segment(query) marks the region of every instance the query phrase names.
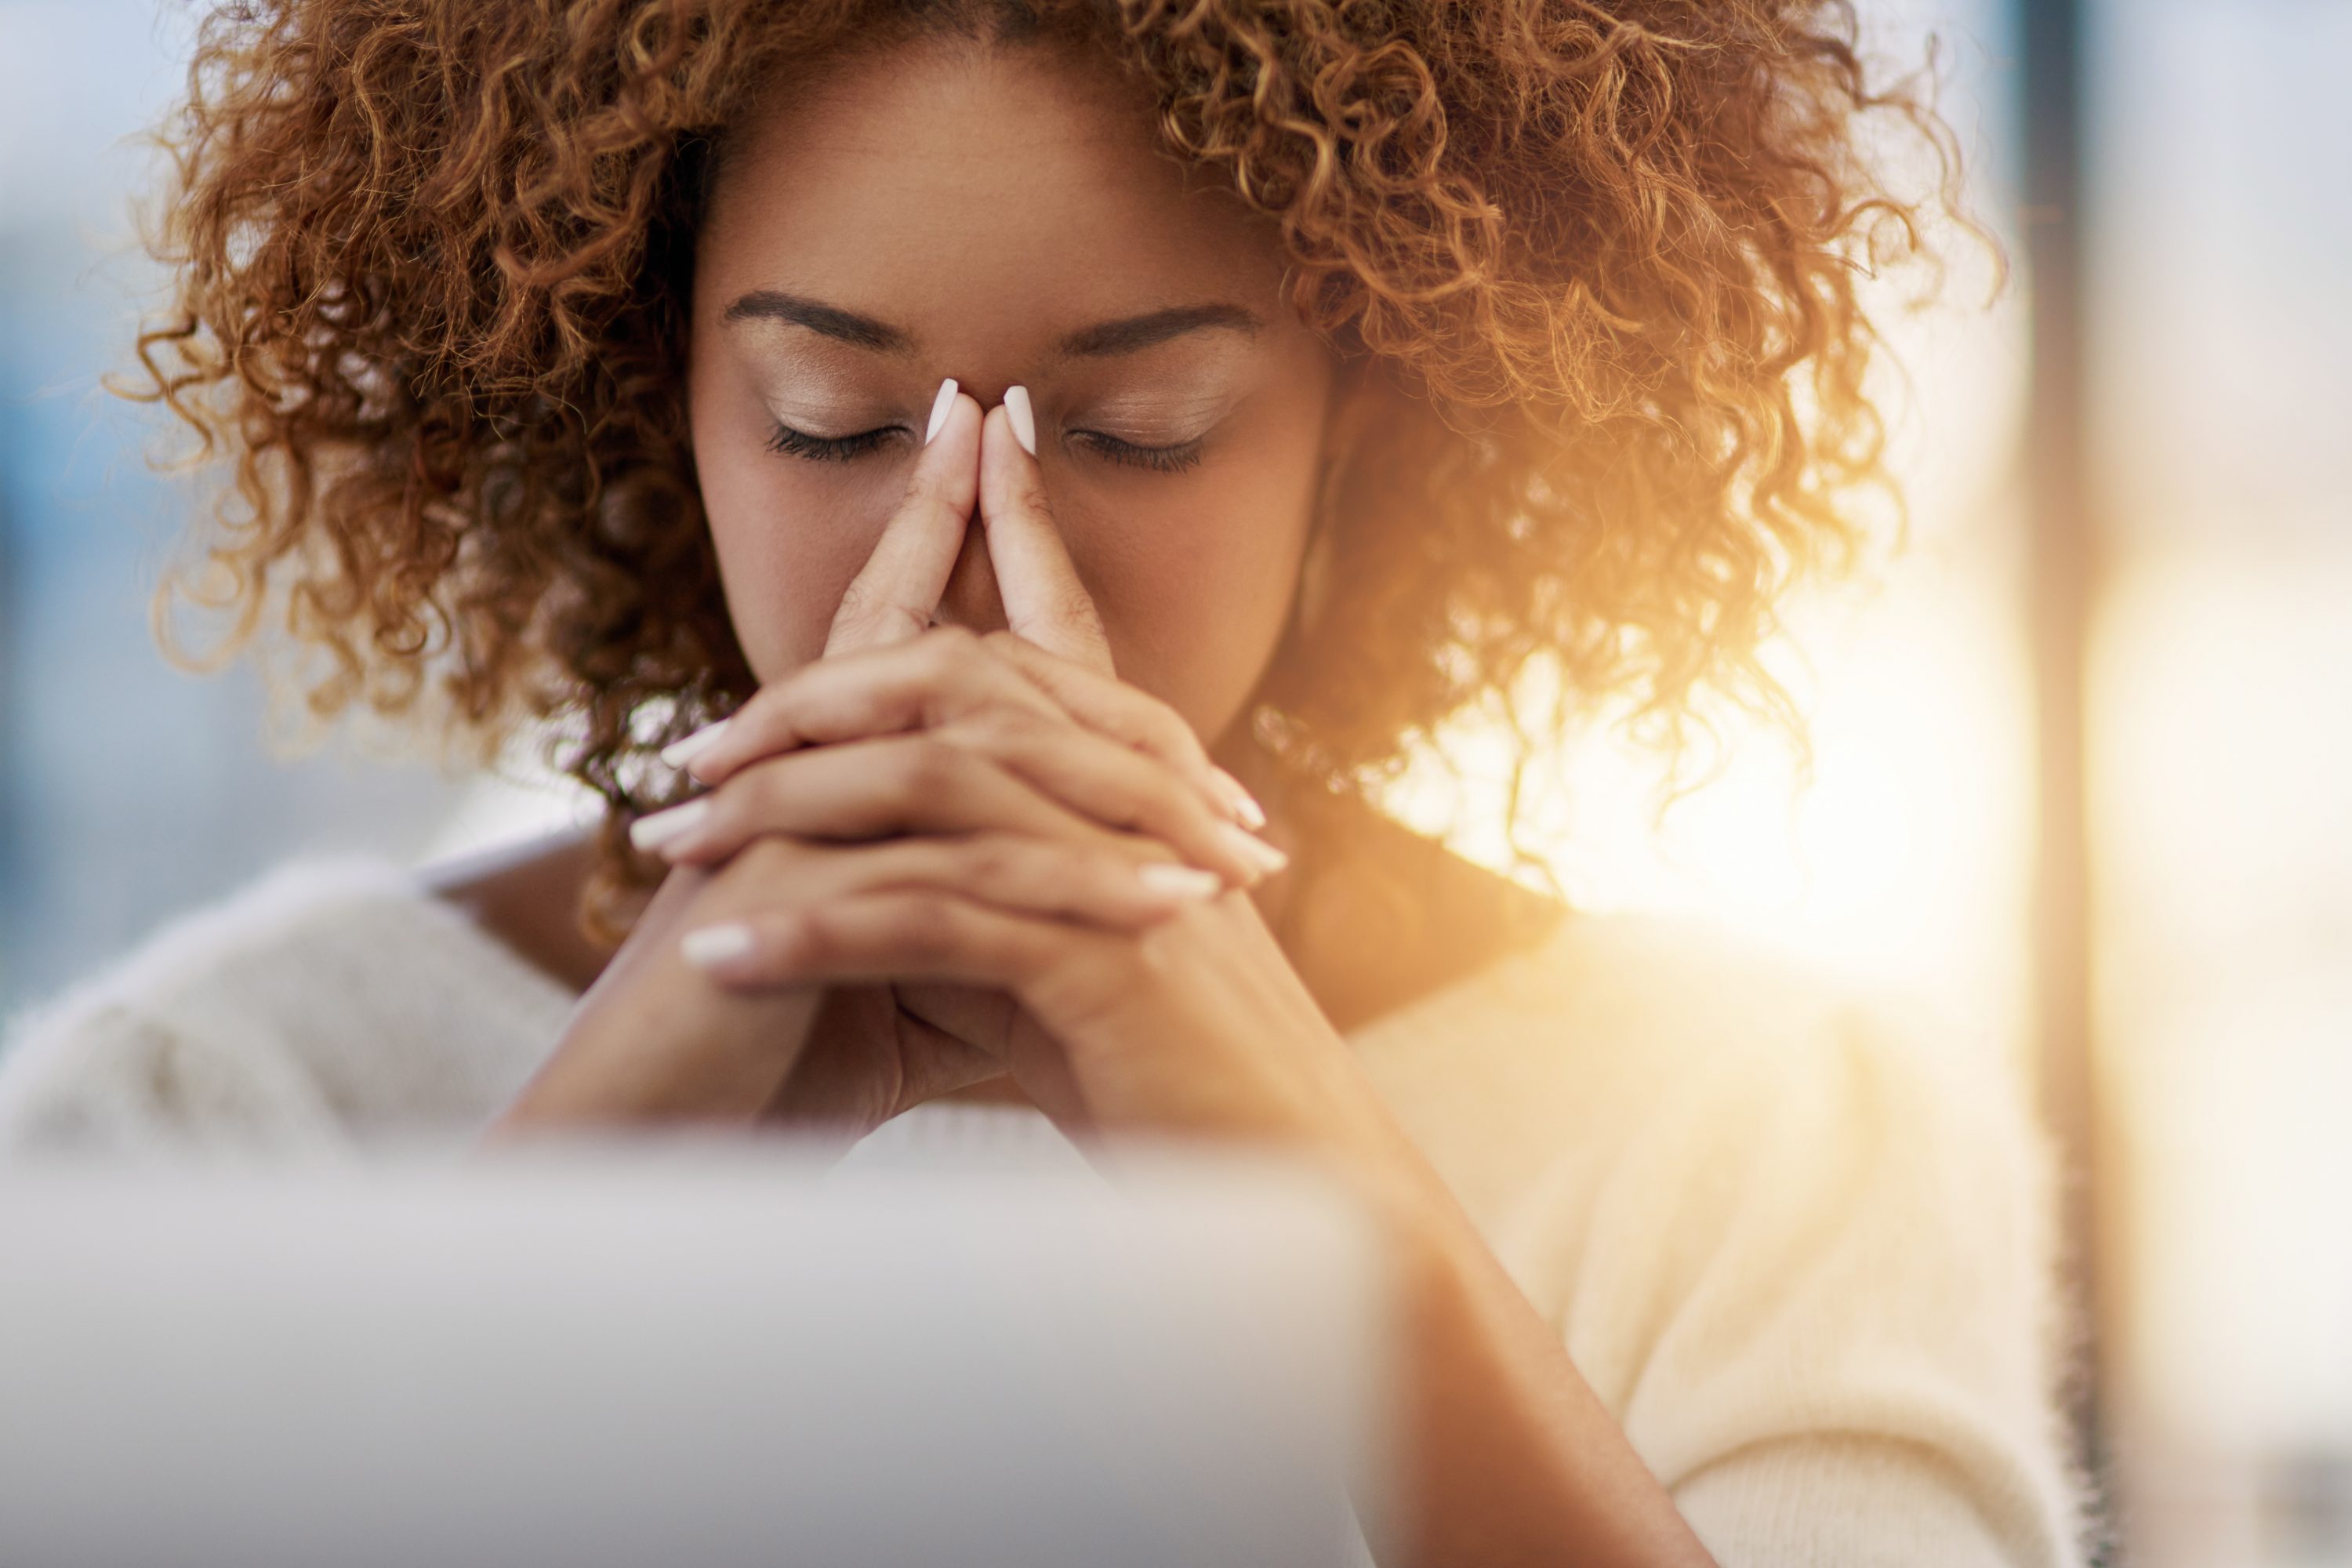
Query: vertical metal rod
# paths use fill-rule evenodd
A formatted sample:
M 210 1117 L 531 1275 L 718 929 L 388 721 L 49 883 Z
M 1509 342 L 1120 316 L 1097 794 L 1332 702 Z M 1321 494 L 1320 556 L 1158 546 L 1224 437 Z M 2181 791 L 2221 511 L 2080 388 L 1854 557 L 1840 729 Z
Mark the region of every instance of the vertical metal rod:
M 2086 802 L 2085 683 L 2087 631 L 2099 579 L 2097 514 L 2086 446 L 2085 109 L 2085 0 L 2017 0 L 2022 70 L 2026 208 L 2023 226 L 2031 279 L 2032 377 L 2024 454 L 2029 535 L 2027 598 L 2037 703 L 2039 837 L 2033 904 L 2033 983 L 2040 1108 L 2064 1164 L 2059 1204 L 2064 1289 L 2090 1335 L 2082 1384 L 2069 1390 L 2072 1419 L 2085 1472 L 2104 1487 L 2108 1458 L 2097 1376 L 2109 1322 L 2101 1263 L 2103 1193 L 2092 976 L 2092 869 Z

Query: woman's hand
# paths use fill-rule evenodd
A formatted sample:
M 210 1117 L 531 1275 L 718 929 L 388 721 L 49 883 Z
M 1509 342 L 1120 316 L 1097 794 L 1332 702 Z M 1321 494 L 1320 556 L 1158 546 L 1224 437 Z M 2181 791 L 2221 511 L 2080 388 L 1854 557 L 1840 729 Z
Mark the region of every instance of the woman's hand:
M 937 668 L 946 637 L 891 650 L 927 623 L 958 551 L 978 489 L 979 407 L 969 396 L 953 396 L 870 561 L 845 596 L 824 659 L 738 714 L 671 754 L 702 750 L 732 772 L 728 751 L 778 719 L 803 726 L 808 739 L 827 733 L 839 667 L 878 678 L 881 690 L 927 690 L 935 714 L 954 718 L 959 746 L 917 731 L 807 754 L 787 780 L 777 768 L 756 768 L 726 800 L 730 809 L 763 791 L 772 833 L 739 853 L 674 869 L 574 1014 L 556 1050 L 499 1123 L 687 1118 L 747 1121 L 765 1114 L 862 1131 L 919 1101 L 1003 1071 L 998 1060 L 909 1013 L 888 985 L 778 987 L 756 999 L 716 991 L 687 963 L 679 936 L 745 911 L 941 882 L 1034 914 L 1116 924 L 1151 921 L 1219 886 L 1219 873 L 1255 876 L 1248 851 L 1217 831 L 1238 787 L 1215 772 L 1175 715 L 1112 704 L 1100 712 L 1137 745 L 1179 761 L 1190 784 L 1127 746 L 1070 729 L 1065 706 L 995 658 Z M 965 1034 L 1000 1033 L 1011 1003 L 1001 994 L 941 986 L 932 1005 L 971 1023 Z M 636 823 L 634 835 L 647 847 L 711 814 L 704 831 L 726 834 L 730 818 L 699 802 Z M 1188 870 L 1160 843 L 1105 825 L 1146 825 L 1190 847 L 1208 868 Z M 854 855 L 845 846 L 880 835 L 893 841 Z
M 973 426 L 960 458 L 972 485 L 948 505 L 902 509 L 835 614 L 824 657 L 762 689 L 732 716 L 671 748 L 666 756 L 721 790 L 637 826 L 638 839 L 687 866 L 716 867 L 759 835 L 866 838 L 921 831 L 908 812 L 938 807 L 932 826 L 971 834 L 1011 831 L 1104 848 L 1150 866 L 1181 855 L 1198 872 L 1170 867 L 1147 875 L 1173 896 L 1202 897 L 1224 881 L 1250 886 L 1283 865 L 1283 856 L 1247 830 L 1266 819 L 1244 788 L 1211 761 L 1192 730 L 1171 707 L 1111 678 L 1108 641 L 1041 505 L 1002 507 L 982 455 L 977 404 L 961 395 L 943 402 L 945 426 L 910 484 L 910 495 L 939 486 L 930 460 Z M 768 1110 L 772 1119 L 869 1127 L 919 1102 L 1003 1071 L 1001 1060 L 971 1042 L 1006 1038 L 1019 1008 L 1001 988 L 909 978 L 829 987 L 803 1056 Z M 964 537 L 963 507 L 979 495 L 996 580 L 1013 631 L 980 637 L 958 628 L 928 629 Z M 1068 1100 L 1033 1080 L 1032 1098 Z
M 951 821 L 917 802 L 903 820 L 919 832 L 876 845 L 827 842 L 827 830 L 845 831 L 853 822 L 824 817 L 821 801 L 807 817 L 813 837 L 762 836 L 714 868 L 681 868 L 667 877 L 630 938 L 582 1001 L 555 1052 L 499 1121 L 506 1130 L 530 1123 L 690 1119 L 750 1122 L 768 1108 L 788 1079 L 798 1076 L 814 1033 L 825 1025 L 823 983 L 781 985 L 752 998 L 717 990 L 696 970 L 709 933 L 752 916 L 918 889 L 975 889 L 994 906 L 1114 927 L 1150 923 L 1214 887 L 1214 875 L 1176 866 L 1171 858 L 1140 856 L 1040 835 L 938 833 Z M 1000 1070 L 992 1059 L 914 1018 L 884 1020 L 893 1036 L 889 1056 L 865 1055 L 855 1079 L 824 1085 L 834 1098 L 834 1122 L 858 1130 L 894 1112 L 900 1099 L 923 1086 L 907 1080 L 915 1070 L 971 1079 Z
M 695 936 L 697 963 L 730 990 L 747 996 L 814 984 L 896 985 L 904 1010 L 1007 1066 L 1024 1090 L 1065 1123 L 1245 1131 L 1355 1151 L 1391 1148 L 1395 1135 L 1351 1058 L 1242 889 L 1280 865 L 1280 856 L 1233 821 L 1247 812 L 1172 710 L 1116 679 L 1098 623 L 1045 506 L 1036 468 L 1000 407 L 983 420 L 978 500 L 1013 631 L 981 638 L 951 629 L 816 662 L 767 689 L 693 752 L 688 766 L 715 788 L 655 829 L 658 851 L 686 865 L 721 866 L 770 836 L 806 837 L 810 811 L 862 799 L 864 816 L 843 825 L 862 835 L 903 835 L 898 814 L 914 798 L 955 800 L 962 832 L 1034 838 L 1139 861 L 1173 854 L 1219 878 L 1223 890 L 1149 922 L 1064 918 L 1073 911 L 1007 905 L 984 881 L 877 887 L 824 900 L 777 899 Z M 895 600 L 899 623 L 928 622 L 929 578 L 916 574 L 914 597 Z M 994 993 L 1018 1005 L 971 1006 Z

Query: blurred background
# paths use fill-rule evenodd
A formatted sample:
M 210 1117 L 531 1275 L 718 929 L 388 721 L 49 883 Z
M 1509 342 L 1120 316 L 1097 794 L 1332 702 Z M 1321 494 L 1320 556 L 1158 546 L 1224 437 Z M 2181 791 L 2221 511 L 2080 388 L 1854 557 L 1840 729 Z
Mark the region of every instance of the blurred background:
M 1795 605 L 1782 661 L 1813 725 L 1811 780 L 1768 731 L 1733 727 L 1722 772 L 1658 820 L 1656 764 L 1605 734 L 1579 740 L 1523 832 L 1582 905 L 1665 909 L 1730 925 L 1906 1003 L 1950 1049 L 1993 1053 L 2014 1066 L 2065 1150 L 2069 1283 L 2095 1331 L 2096 1384 L 2077 1411 L 2117 1522 L 2110 1560 L 2202 1568 L 2352 1563 L 2352 752 L 2341 686 L 2352 674 L 2352 482 L 2343 461 L 2352 339 L 2352 122 L 2340 111 L 2352 6 L 2331 0 L 1862 0 L 1875 50 L 1899 66 L 1939 37 L 1944 106 L 1972 160 L 1972 201 L 2018 263 L 2011 287 L 1989 307 L 1990 268 L 1964 258 L 1943 305 L 1916 312 L 1885 296 L 1900 371 L 1885 384 L 1912 510 L 1909 542 L 1863 583 Z M 250 670 L 182 675 L 156 653 L 147 606 L 161 565 L 180 553 L 189 494 L 147 470 L 159 424 L 103 393 L 156 281 L 131 247 L 125 202 L 149 167 L 137 138 L 179 88 L 191 15 L 151 0 L 0 0 L 0 1015 L 47 996 L 170 919 L 297 853 L 354 849 L 422 861 L 531 832 L 578 814 L 576 798 L 520 767 L 470 776 L 399 752 L 395 737 L 362 732 L 289 755 Z M 1499 863 L 1493 736 L 1463 728 L 1464 778 L 1429 768 L 1407 782 L 1396 806 Z

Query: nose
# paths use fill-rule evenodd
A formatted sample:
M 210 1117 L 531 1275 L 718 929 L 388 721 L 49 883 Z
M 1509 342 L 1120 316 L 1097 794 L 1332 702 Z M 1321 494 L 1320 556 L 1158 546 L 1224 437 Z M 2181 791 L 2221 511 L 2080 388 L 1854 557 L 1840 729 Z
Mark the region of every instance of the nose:
M 987 550 L 985 531 L 975 514 L 966 526 L 957 558 L 932 617 L 932 624 L 956 626 L 980 633 L 1008 628 L 1009 625 Z

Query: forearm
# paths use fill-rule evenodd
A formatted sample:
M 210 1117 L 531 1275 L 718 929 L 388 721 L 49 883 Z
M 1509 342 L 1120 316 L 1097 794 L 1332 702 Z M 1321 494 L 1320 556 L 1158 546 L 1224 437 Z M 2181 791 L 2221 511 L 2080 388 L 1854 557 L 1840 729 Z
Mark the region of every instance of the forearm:
M 1398 1450 L 1404 1494 L 1396 1521 L 1408 1563 L 1420 1567 L 1575 1562 L 1582 1567 L 1711 1564 L 1713 1561 L 1569 1356 L 1433 1173 L 1420 1179 L 1391 1170 L 1378 1184 L 1398 1259 L 1401 1395 L 1406 1440 Z
M 711 880 L 709 874 L 691 868 L 670 872 L 625 943 L 582 999 L 557 1046 L 489 1130 L 494 1135 L 542 1126 L 689 1121 L 748 1124 L 757 1118 L 792 1070 L 819 1003 L 819 993 L 806 987 L 761 994 L 738 994 L 710 985 L 687 964 L 678 949 L 678 936 Z
M 622 1008 L 613 1016 L 582 1017 L 491 1127 L 493 1132 L 514 1132 L 540 1126 L 684 1122 L 749 1126 L 772 1100 L 795 1065 L 794 1046 L 804 1038 L 819 999 L 813 995 L 789 995 L 773 999 L 701 998 L 662 1009 Z

